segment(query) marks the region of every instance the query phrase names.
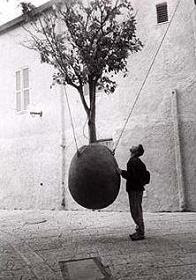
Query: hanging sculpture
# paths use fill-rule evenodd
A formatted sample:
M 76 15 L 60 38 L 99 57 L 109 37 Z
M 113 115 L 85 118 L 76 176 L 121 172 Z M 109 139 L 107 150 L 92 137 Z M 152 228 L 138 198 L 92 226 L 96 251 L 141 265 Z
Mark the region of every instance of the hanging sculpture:
M 77 203 L 86 208 L 91 209 L 101 209 L 106 207 L 113 203 L 117 196 L 120 188 L 120 176 L 117 169 L 118 167 L 117 163 L 114 157 L 111 152 L 107 147 L 100 144 L 93 143 L 89 145 L 81 147 L 74 156 L 71 162 L 69 173 L 68 183 L 70 192 L 73 198 Z

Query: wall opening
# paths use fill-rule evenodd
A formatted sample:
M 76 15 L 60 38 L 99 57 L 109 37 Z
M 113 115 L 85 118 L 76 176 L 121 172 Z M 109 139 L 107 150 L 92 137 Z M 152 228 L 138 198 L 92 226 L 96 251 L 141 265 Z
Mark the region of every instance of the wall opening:
M 157 23 L 163 23 L 168 21 L 168 14 L 167 3 L 166 2 L 156 5 L 157 17 Z

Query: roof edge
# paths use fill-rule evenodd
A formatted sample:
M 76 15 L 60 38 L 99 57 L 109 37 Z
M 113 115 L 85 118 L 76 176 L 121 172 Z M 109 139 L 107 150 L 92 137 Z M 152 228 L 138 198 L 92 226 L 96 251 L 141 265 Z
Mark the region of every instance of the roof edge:
M 4 24 L 0 26 L 0 35 L 1 35 L 21 25 L 26 22 L 27 22 L 26 16 L 24 15 L 20 15 L 22 16 L 19 16 L 10 21 L 9 21 Z M 46 11 L 52 7 L 52 5 L 57 1 L 53 0 L 51 0 L 35 8 L 35 15 L 42 12 Z

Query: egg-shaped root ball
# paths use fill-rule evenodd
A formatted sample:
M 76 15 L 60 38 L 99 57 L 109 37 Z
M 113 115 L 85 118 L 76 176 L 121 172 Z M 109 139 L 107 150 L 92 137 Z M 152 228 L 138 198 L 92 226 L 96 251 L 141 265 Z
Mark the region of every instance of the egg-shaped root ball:
M 118 170 L 118 166 L 116 161 L 110 150 L 107 147 L 96 143 L 81 147 L 77 153 L 73 156 L 69 170 L 68 184 L 70 192 L 73 198 L 77 203 L 86 208 L 91 209 L 102 209 L 108 206 L 113 203 L 117 196 L 119 192 L 120 186 L 120 176 Z

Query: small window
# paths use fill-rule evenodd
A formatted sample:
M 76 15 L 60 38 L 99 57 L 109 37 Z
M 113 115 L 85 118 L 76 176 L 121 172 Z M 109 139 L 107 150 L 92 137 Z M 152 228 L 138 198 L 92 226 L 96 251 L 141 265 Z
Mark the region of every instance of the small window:
M 29 91 L 29 71 L 28 67 L 23 69 L 16 72 L 16 109 L 18 112 L 26 110 L 30 102 Z
M 113 149 L 113 143 L 114 145 L 113 140 L 112 138 L 109 138 L 105 139 L 100 139 L 96 141 L 101 144 L 106 146 L 107 147 L 112 151 Z
M 157 23 L 161 23 L 169 21 L 168 20 L 168 16 L 167 3 L 164 3 L 156 5 L 157 15 Z

